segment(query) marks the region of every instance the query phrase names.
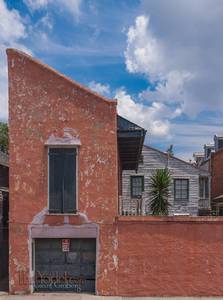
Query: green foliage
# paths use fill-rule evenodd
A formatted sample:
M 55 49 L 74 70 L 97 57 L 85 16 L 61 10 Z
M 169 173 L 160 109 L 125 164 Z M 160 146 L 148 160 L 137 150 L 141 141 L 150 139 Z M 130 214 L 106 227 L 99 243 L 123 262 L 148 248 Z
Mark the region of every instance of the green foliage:
M 0 122 L 0 150 L 6 153 L 8 153 L 9 138 L 8 135 L 8 124 L 6 123 Z
M 150 206 L 152 213 L 152 215 L 168 215 L 168 209 L 170 205 L 168 200 L 170 193 L 169 193 L 171 182 L 171 178 L 169 170 L 167 168 L 165 169 L 161 169 L 157 170 L 155 174 L 151 177 L 150 188 L 150 195 L 151 199 Z

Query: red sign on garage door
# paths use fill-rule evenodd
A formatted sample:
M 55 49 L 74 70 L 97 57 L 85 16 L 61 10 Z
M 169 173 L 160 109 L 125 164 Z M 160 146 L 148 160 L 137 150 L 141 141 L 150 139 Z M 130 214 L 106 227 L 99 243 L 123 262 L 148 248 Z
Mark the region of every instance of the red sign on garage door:
M 62 239 L 62 251 L 65 252 L 69 252 L 70 250 L 70 239 Z

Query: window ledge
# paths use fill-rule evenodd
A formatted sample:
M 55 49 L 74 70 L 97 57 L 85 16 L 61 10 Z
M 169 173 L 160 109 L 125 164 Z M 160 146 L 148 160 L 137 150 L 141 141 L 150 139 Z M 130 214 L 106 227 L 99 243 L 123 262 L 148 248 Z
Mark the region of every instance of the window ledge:
M 46 215 L 49 216 L 77 216 L 81 214 L 79 212 L 73 213 L 53 213 L 47 212 Z
M 72 147 L 77 146 L 81 146 L 81 142 L 79 138 L 80 137 L 73 136 L 70 134 L 65 134 L 65 136 L 63 137 L 57 137 L 52 134 L 45 143 L 45 146 L 51 147 L 60 146 L 70 146 Z

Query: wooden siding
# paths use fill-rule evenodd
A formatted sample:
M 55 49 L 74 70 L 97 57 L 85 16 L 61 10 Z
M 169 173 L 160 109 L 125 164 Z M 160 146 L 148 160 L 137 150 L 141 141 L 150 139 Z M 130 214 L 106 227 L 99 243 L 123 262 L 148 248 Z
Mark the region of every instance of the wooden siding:
M 172 182 L 169 201 L 171 205 L 169 209 L 169 215 L 180 214 L 198 215 L 199 189 L 199 170 L 192 166 L 188 163 L 182 161 L 174 157 L 167 158 L 169 157 L 166 154 L 150 147 L 144 146 L 142 151 L 143 159 L 143 163 L 139 165 L 137 175 L 144 175 L 144 190 L 142 200 L 142 215 L 151 214 L 149 206 L 150 201 L 149 192 L 150 177 L 155 173 L 157 169 L 162 169 L 168 167 L 171 173 L 173 179 L 176 178 L 182 178 L 189 179 L 189 201 L 178 201 L 174 200 L 174 185 L 172 180 Z M 136 210 L 137 208 L 137 199 L 131 199 L 131 188 L 130 184 L 131 182 L 130 178 L 132 175 L 136 175 L 136 171 L 123 171 L 122 180 L 122 191 L 123 191 L 120 203 L 120 209 L 122 214 L 137 214 Z

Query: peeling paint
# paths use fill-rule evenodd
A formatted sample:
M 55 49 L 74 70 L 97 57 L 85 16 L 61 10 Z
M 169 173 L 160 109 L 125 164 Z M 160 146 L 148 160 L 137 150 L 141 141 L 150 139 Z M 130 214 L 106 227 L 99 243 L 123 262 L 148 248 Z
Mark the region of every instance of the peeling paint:
M 118 259 L 117 255 L 114 255 L 112 256 L 114 265 L 117 270 L 118 267 Z
M 47 207 L 44 207 L 39 213 L 34 216 L 32 221 L 31 224 L 43 224 L 44 222 L 45 217 L 48 211 Z
M 18 272 L 25 271 L 26 269 L 24 265 L 25 264 L 20 263 L 17 259 L 18 258 L 13 257 L 13 262 L 16 268 L 17 273 Z

